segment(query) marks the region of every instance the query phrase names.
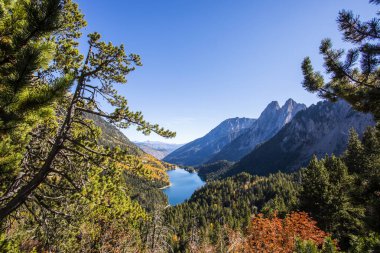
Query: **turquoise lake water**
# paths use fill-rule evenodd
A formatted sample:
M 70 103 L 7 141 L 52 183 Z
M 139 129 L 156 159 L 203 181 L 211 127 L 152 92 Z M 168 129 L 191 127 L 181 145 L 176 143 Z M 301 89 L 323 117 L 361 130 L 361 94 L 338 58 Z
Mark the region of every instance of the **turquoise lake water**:
M 170 205 L 174 205 L 179 204 L 190 198 L 194 191 L 202 187 L 205 183 L 198 175 L 197 173 L 190 173 L 183 169 L 179 168 L 167 172 L 169 176 L 169 179 L 171 183 L 171 186 L 163 190 L 168 197 L 169 203 Z

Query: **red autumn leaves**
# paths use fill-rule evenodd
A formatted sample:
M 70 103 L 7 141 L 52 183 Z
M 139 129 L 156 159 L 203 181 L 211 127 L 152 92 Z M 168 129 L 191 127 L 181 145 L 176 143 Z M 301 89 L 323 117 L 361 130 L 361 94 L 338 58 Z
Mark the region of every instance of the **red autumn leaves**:
M 253 219 L 250 225 L 244 246 L 244 252 L 260 252 L 264 253 L 269 252 L 274 253 L 272 252 L 292 253 L 295 248 L 296 239 L 303 240 L 308 240 L 314 242 L 317 246 L 321 246 L 328 234 L 323 231 L 316 226 L 316 222 L 309 217 L 306 212 L 292 212 L 283 219 L 278 217 L 275 215 L 271 218 L 264 218 L 262 214 Z

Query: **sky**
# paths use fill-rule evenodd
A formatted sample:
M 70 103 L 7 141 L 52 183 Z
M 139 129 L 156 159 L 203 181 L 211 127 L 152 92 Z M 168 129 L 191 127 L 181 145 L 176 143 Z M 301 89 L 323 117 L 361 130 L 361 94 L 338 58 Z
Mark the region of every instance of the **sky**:
M 143 65 L 127 76 L 128 83 L 116 86 L 120 93 L 128 99 L 130 109 L 143 112 L 146 120 L 177 132 L 177 138 L 165 139 L 154 134 L 147 136 L 137 132 L 133 127 L 123 131 L 130 140 L 137 141 L 161 141 L 169 143 L 186 143 L 203 136 L 225 119 L 236 117 L 257 118 L 269 102 L 276 100 L 282 105 L 289 97 L 308 106 L 319 101 L 316 95 L 308 93 L 302 86 L 301 62 L 305 56 L 310 56 L 316 70 L 323 71 L 323 62 L 319 52 L 320 41 L 325 38 L 331 38 L 335 48 L 347 48 L 337 27 L 336 20 L 339 11 L 343 9 L 352 10 L 366 20 L 376 15 L 377 7 L 362 0 L 325 0 L 313 1 L 291 0 L 284 1 L 266 0 L 159 0 L 77 0 L 88 24 L 83 33 L 100 32 L 104 41 L 110 41 L 115 44 L 124 44 L 128 53 L 135 53 L 141 56 Z M 80 49 L 85 50 L 87 46 L 83 42 Z

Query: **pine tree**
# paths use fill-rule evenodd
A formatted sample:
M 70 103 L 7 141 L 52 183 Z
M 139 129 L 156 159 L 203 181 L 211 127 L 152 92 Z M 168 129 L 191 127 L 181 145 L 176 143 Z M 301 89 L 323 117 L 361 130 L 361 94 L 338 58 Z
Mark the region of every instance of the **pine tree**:
M 98 33 L 88 35 L 88 50 L 85 57 L 79 53 L 77 40 L 81 37 L 80 29 L 86 24 L 77 6 L 69 0 L 20 1 L 1 1 L 0 15 L 4 15 L 0 22 L 0 31 L 4 35 L 0 40 L 0 88 L 10 96 L 0 95 L 0 213 L 0 232 L 7 228 L 7 237 L 4 241 L 1 234 L 0 244 L 23 248 L 27 251 L 71 252 L 76 251 L 107 251 L 111 248 L 121 251 L 140 251 L 142 247 L 138 232 L 140 224 L 148 219 L 147 213 L 130 195 L 129 188 L 125 185 L 126 173 L 147 178 L 151 176 L 140 160 L 119 147 L 104 147 L 99 140 L 101 131 L 89 117 L 91 113 L 122 129 L 137 124 L 137 129 L 145 134 L 155 132 L 166 137 L 173 137 L 175 133 L 146 122 L 141 113 L 130 111 L 126 99 L 118 93 L 114 85 L 126 83 L 126 75 L 141 65 L 139 55 L 125 53 L 124 47 L 102 42 Z M 102 110 L 105 100 L 111 110 Z M 28 67 L 27 72 L 22 72 L 18 65 Z M 25 44 L 18 44 L 23 37 Z M 18 63 L 13 66 L 6 62 Z M 73 85 L 73 93 L 68 92 Z
M 314 71 L 309 58 L 305 58 L 303 62 L 302 67 L 304 78 L 303 85 L 309 92 L 317 92 L 320 97 L 335 101 L 340 98 L 344 99 L 352 105 L 355 109 L 359 111 L 372 113 L 377 121 L 380 121 L 380 71 L 379 67 L 380 61 L 380 48 L 379 43 L 380 35 L 379 17 L 380 13 L 370 21 L 363 22 L 350 11 L 343 10 L 339 14 L 337 21 L 339 26 L 339 30 L 343 33 L 343 39 L 347 42 L 351 43 L 354 47 L 345 54 L 344 50 L 337 50 L 333 49 L 331 40 L 326 39 L 321 42 L 320 51 L 324 58 L 324 64 L 327 74 L 329 74 L 329 80 L 325 81 L 322 74 Z M 380 1 L 369 1 L 378 5 Z
M 77 5 L 69 0 L 65 1 L 57 0 L 32 1 L 16 0 L 18 1 L 1 1 L 0 8 L 0 128 L 0 195 L 8 188 L 20 171 L 20 165 L 27 143 L 31 140 L 30 131 L 39 124 L 54 116 L 53 103 L 62 98 L 72 83 L 72 76 L 67 72 L 61 71 L 62 75 L 54 77 L 53 73 L 63 69 L 73 67 L 80 57 L 75 40 L 80 35 L 79 30 L 84 26 L 83 15 L 78 12 Z M 56 62 L 53 69 L 50 63 Z M 65 58 L 60 55 L 71 55 Z
M 327 39 L 323 40 L 320 47 L 320 52 L 323 56 L 325 69 L 329 76 L 327 82 L 321 73 L 314 71 L 309 57 L 304 59 L 302 66 L 304 78 L 303 85 L 308 91 L 317 93 L 320 97 L 335 101 L 339 99 L 345 99 L 355 110 L 373 114 L 377 124 L 377 128 L 369 128 L 363 136 L 363 141 L 359 141 L 357 133 L 351 132 L 348 146 L 343 158 L 351 175 L 338 184 L 351 181 L 355 183 L 348 183 L 352 189 L 350 195 L 346 192 L 336 191 L 339 187 L 335 187 L 334 194 L 341 194 L 331 200 L 337 203 L 338 211 L 331 222 L 338 236 L 344 238 L 344 247 L 347 247 L 350 233 L 357 235 L 360 230 L 361 233 L 364 220 L 367 232 L 373 230 L 379 232 L 380 222 L 380 200 L 379 196 L 380 188 L 380 144 L 380 77 L 380 49 L 379 44 L 380 24 L 379 13 L 371 20 L 364 22 L 350 11 L 343 10 L 339 14 L 337 21 L 344 40 L 352 45 L 352 49 L 346 51 L 333 49 L 331 41 Z M 379 0 L 369 0 L 374 4 L 380 4 Z M 340 170 L 344 174 L 334 175 L 344 177 L 345 172 Z M 323 217 L 319 219 L 325 220 L 328 216 Z M 365 218 L 362 216 L 365 209 Z M 313 182 L 318 183 L 318 179 Z
M 20 166 L 23 170 L 19 177 L 13 177 L 0 200 L 0 221 L 7 217 L 22 205 L 35 200 L 32 196 L 42 187 L 46 184 L 53 175 L 57 175 L 63 180 L 67 180 L 76 190 L 81 188 L 70 176 L 74 175 L 79 169 L 88 168 L 92 166 L 100 166 L 104 161 L 120 159 L 121 163 L 126 163 L 126 167 L 131 167 L 125 157 L 121 158 L 122 152 L 102 148 L 97 142 L 98 131 L 86 117 L 90 113 L 106 119 L 109 123 L 122 128 L 126 128 L 133 124 L 137 126 L 137 130 L 147 134 L 154 132 L 166 137 L 173 137 L 175 133 L 146 122 L 140 112 L 133 112 L 129 110 L 127 100 L 117 92 L 113 85 L 127 83 L 126 75 L 142 64 L 138 55 L 126 53 L 123 45 L 115 46 L 111 43 L 102 42 L 98 33 L 88 34 L 88 48 L 86 57 L 81 56 L 73 57 L 73 62 L 69 51 L 67 57 L 58 56 L 67 41 L 64 37 L 62 44 L 55 47 L 56 57 L 44 75 L 49 84 L 55 82 L 48 79 L 57 74 L 61 74 L 66 87 L 75 84 L 74 92 L 61 98 L 60 104 L 53 108 L 57 111 L 55 120 L 45 122 L 44 126 L 34 127 L 31 133 L 32 141 L 27 145 L 34 145 L 29 147 L 27 153 L 23 154 L 23 160 Z M 76 29 L 81 22 L 75 20 L 82 15 L 77 13 L 77 9 L 71 6 L 67 12 L 73 15 L 63 15 L 63 17 L 72 22 L 62 30 L 78 36 Z M 61 42 L 60 27 L 55 27 L 55 34 L 51 40 Z M 74 40 L 67 44 L 76 56 L 76 44 Z M 106 101 L 109 105 L 111 112 L 104 111 L 101 101 Z M 49 5 L 55 1 L 36 1 Z M 63 1 L 63 3 L 70 3 L 70 1 Z M 70 170 L 61 170 L 66 167 Z M 75 159 L 70 158 L 75 155 Z M 54 183 L 52 187 L 57 187 Z M 41 201 L 36 202 L 41 205 Z

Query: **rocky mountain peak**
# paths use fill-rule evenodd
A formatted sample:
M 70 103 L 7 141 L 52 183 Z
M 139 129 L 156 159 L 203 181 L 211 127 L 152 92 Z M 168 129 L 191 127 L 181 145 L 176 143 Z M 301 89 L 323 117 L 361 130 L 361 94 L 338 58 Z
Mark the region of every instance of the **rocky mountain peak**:
M 224 147 L 221 151 L 212 158 L 211 158 L 209 162 L 214 162 L 218 160 L 223 160 L 236 161 L 253 150 L 257 145 L 266 141 L 274 135 L 285 125 L 292 120 L 293 117 L 300 111 L 306 108 L 305 104 L 300 104 L 289 98 L 281 108 L 277 101 L 272 101 L 261 114 L 257 121 L 254 122 L 243 134 L 239 136 L 229 144 Z
M 291 98 L 290 98 L 285 102 L 284 106 L 287 107 L 295 105 L 293 104 L 298 104 Z
M 254 174 L 265 175 L 275 172 L 279 170 L 288 172 L 296 170 L 303 166 L 307 165 L 313 155 L 320 157 L 333 154 L 338 155 L 342 154 L 346 147 L 348 139 L 349 131 L 352 127 L 361 136 L 366 128 L 375 124 L 372 115 L 362 113 L 355 111 L 346 101 L 340 100 L 335 103 L 327 101 L 322 101 L 302 111 L 287 124 L 275 135 L 264 143 L 253 150 L 239 161 L 234 168 L 233 174 L 245 171 Z
M 262 115 L 271 114 L 272 114 L 279 110 L 281 108 L 278 102 L 279 101 L 273 101 L 269 103 L 261 114 L 260 118 Z
M 299 111 L 304 110 L 308 107 L 304 104 L 301 104 L 294 101 L 293 99 L 289 98 L 281 108 L 281 112 L 282 111 L 280 116 L 282 119 L 284 125 L 290 122 L 292 119 Z
M 257 120 L 248 118 L 234 118 L 226 119 L 204 136 L 189 143 L 174 151 L 164 158 L 164 161 L 181 165 L 193 166 L 215 161 L 222 160 L 236 161 L 253 150 L 257 145 L 266 141 L 274 135 L 300 111 L 307 107 L 303 104 L 298 104 L 292 99 L 288 99 L 285 104 L 281 107 L 277 101 L 270 102 Z

